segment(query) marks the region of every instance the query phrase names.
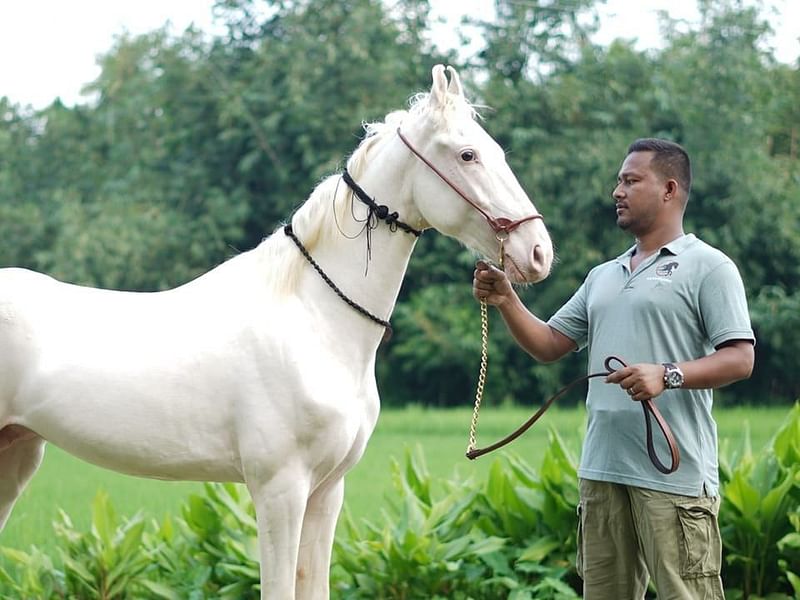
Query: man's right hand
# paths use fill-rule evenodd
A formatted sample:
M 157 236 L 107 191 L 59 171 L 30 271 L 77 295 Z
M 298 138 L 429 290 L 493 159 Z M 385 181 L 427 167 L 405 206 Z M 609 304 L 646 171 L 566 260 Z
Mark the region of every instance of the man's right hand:
M 515 294 L 512 286 L 504 272 L 483 260 L 477 260 L 476 267 L 474 272 L 473 287 L 473 295 L 478 301 L 485 300 L 489 305 L 500 306 L 503 304 Z
M 473 294 L 476 299 L 485 301 L 489 304 L 497 307 L 509 330 L 519 345 L 540 362 L 551 362 L 557 360 L 576 348 L 575 342 L 565 335 L 554 329 L 537 317 L 526 308 L 513 288 L 504 272 L 482 260 L 476 262 L 473 283 Z

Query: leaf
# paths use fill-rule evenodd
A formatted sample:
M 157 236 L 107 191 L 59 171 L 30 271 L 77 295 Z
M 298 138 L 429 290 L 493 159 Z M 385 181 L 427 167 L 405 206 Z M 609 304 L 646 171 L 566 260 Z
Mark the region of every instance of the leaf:
M 777 543 L 778 548 L 783 552 L 789 549 L 793 549 L 800 550 L 800 533 L 794 532 L 795 533 L 790 533 L 781 538 Z
M 787 571 L 786 575 L 794 591 L 795 597 L 800 597 L 800 577 L 793 572 Z
M 539 563 L 543 561 L 550 553 L 561 546 L 561 542 L 550 536 L 538 538 L 532 545 L 529 545 L 520 556 L 518 560 Z
M 17 563 L 24 564 L 28 563 L 31 559 L 30 555 L 22 551 L 11 548 L 5 547 L 0 547 L 0 554 L 12 561 Z
M 470 551 L 477 556 L 481 556 L 502 551 L 507 546 L 506 539 L 494 536 L 491 536 L 473 541 Z
M 92 525 L 100 541 L 105 548 L 113 548 L 113 535 L 117 520 L 115 512 L 110 502 L 108 494 L 101 490 L 96 494 L 92 504 Z
M 123 559 L 130 556 L 138 553 L 141 549 L 142 540 L 146 525 L 141 516 L 135 516 L 126 524 L 122 540 L 118 542 L 117 546 L 119 553 Z
M 783 481 L 769 491 L 763 499 L 761 505 L 761 516 L 765 523 L 769 526 L 778 519 L 786 519 L 786 513 L 788 505 L 792 502 L 790 494 L 795 485 L 794 478 L 797 467 L 785 475 Z
M 98 589 L 92 585 L 94 583 L 95 579 L 91 572 L 82 564 L 71 557 L 70 557 L 62 553 L 62 560 L 66 569 L 73 573 L 90 586 L 90 589 Z
M 774 452 L 778 459 L 785 468 L 800 463 L 800 402 L 797 402 L 792 408 L 785 424 L 775 435 L 773 444 Z
M 163 583 L 149 580 L 143 580 L 138 583 L 147 589 L 147 590 L 157 598 L 163 600 L 185 600 L 176 590 Z
M 725 492 L 727 500 L 734 506 L 744 518 L 750 520 L 754 527 L 758 514 L 760 506 L 760 497 L 758 491 L 749 484 L 743 473 L 737 471 L 726 488 Z

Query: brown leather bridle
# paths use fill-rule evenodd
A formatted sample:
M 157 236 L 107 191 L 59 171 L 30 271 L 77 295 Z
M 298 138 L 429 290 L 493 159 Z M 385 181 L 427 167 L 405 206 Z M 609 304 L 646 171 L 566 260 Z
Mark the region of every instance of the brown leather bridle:
M 525 222 L 537 219 L 543 220 L 543 216 L 537 213 L 515 220 L 510 219 L 506 217 L 493 217 L 476 202 L 472 199 L 438 168 L 428 159 L 418 151 L 401 131 L 399 126 L 397 132 L 398 136 L 414 155 L 418 158 L 426 165 L 437 175 L 454 191 L 472 207 L 482 215 L 498 237 L 498 240 L 503 239 L 507 239 L 508 234 Z

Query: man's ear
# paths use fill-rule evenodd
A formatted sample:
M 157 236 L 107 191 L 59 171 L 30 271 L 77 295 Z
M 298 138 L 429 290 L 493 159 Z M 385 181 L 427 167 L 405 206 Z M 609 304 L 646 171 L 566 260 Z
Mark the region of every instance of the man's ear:
M 665 186 L 665 200 L 678 198 L 677 197 L 680 187 L 675 179 L 667 179 Z

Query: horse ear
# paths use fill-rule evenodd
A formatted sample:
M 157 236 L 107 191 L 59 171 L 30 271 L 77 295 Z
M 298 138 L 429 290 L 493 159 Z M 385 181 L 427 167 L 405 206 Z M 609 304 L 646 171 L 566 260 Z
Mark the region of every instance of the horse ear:
M 438 64 L 432 68 L 432 79 L 433 81 L 429 99 L 429 106 L 434 109 L 444 107 L 446 104 L 447 88 L 448 84 L 444 65 Z
M 464 97 L 463 88 L 458 74 L 455 68 L 451 66 L 448 66 L 447 69 L 450 75 L 450 82 L 448 87 L 448 91 L 452 94 Z

